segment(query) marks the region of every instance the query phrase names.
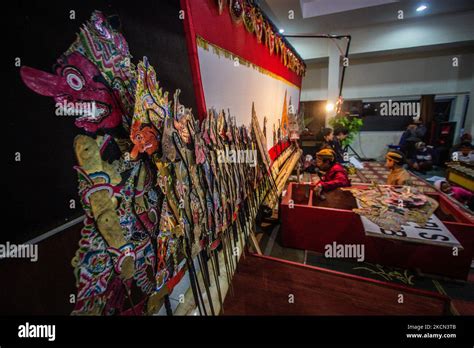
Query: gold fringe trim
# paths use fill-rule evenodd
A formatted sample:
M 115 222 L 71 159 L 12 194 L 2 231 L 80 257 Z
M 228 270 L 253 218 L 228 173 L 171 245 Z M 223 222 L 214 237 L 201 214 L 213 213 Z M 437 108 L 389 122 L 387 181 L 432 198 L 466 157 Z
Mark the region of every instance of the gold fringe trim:
M 236 61 L 238 58 L 239 65 L 243 65 L 254 69 L 261 73 L 283 82 L 298 89 L 301 89 L 296 85 L 282 77 L 272 72 L 252 63 L 245 59 L 227 50 L 209 42 L 200 36 L 196 36 L 196 41 L 198 46 L 208 51 L 212 47 L 214 53 L 220 57 L 222 56 L 230 60 Z

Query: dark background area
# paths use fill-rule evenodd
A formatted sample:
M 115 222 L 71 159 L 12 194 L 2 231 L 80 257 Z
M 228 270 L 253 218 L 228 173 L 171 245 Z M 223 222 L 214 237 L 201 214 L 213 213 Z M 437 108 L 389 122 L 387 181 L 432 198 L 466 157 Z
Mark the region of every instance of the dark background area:
M 181 88 L 181 102 L 196 111 L 194 94 L 182 21 L 179 17 L 180 5 L 178 0 L 157 1 L 149 0 L 125 1 L 21 1 L 12 2 L 5 12 L 3 22 L 6 43 L 3 68 L 7 71 L 6 88 L 8 109 L 3 115 L 8 127 L 2 131 L 7 143 L 7 173 L 4 184 L 7 188 L 6 200 L 8 225 L 12 227 L 1 232 L 0 241 L 24 242 L 84 214 L 77 193 L 77 176 L 73 167 L 76 163 L 73 148 L 74 137 L 81 132 L 71 118 L 55 116 L 54 102 L 52 98 L 40 96 L 25 86 L 20 77 L 19 68 L 15 66 L 15 57 L 21 57 L 21 64 L 50 72 L 55 61 L 73 42 L 82 24 L 89 19 L 93 10 L 100 10 L 107 15 L 118 14 L 121 24 L 121 31 L 128 43 L 135 65 L 145 54 L 156 70 L 160 85 L 172 95 L 175 89 Z M 69 209 L 70 199 L 76 199 L 76 209 Z M 15 152 L 21 152 L 21 162 L 15 162 Z M 72 21 L 69 16 L 71 10 L 75 11 L 76 18 Z
M 381 102 L 364 102 L 361 100 L 345 100 L 341 111 L 347 115 L 361 117 L 363 121 L 363 125 L 360 131 L 404 131 L 412 121 L 411 115 L 397 116 L 380 116 Z M 306 127 L 314 134 L 318 134 L 321 129 L 325 126 L 325 117 L 326 113 L 325 109 L 326 101 L 305 101 L 301 103 L 300 107 L 304 114 Z M 435 100 L 433 113 L 435 122 L 445 122 L 449 121 L 453 98 L 446 98 L 448 99 Z M 398 100 L 397 98 L 396 102 L 413 102 L 416 100 Z
M 343 104 L 343 109 L 353 115 L 361 116 L 363 120 L 363 125 L 360 131 L 400 131 L 405 130 L 412 121 L 411 115 L 393 116 L 380 116 L 381 102 L 362 102 L 361 100 L 355 101 L 348 101 Z M 407 102 L 411 103 L 416 101 L 413 100 L 403 101 L 397 99 L 396 102 Z
M 400 131 L 405 130 L 408 125 L 412 122 L 412 117 L 402 116 L 379 116 L 380 102 L 372 103 L 363 103 L 362 100 L 348 100 L 343 103 L 342 112 L 346 114 L 361 117 L 363 121 L 363 125 L 360 131 Z M 326 101 L 305 101 L 301 103 L 301 107 L 304 112 L 306 126 L 313 134 L 317 135 L 325 125 L 325 121 L 326 111 L 325 112 Z

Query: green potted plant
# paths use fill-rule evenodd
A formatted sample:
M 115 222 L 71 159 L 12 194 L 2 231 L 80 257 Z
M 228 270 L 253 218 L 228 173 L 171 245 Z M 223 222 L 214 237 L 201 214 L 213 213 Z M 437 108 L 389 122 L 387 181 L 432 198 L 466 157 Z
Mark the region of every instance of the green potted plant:
M 338 127 L 345 127 L 348 131 L 348 136 L 342 141 L 341 146 L 345 147 L 351 144 L 363 125 L 363 120 L 358 117 L 341 115 L 337 115 L 329 120 L 330 126 L 334 129 Z

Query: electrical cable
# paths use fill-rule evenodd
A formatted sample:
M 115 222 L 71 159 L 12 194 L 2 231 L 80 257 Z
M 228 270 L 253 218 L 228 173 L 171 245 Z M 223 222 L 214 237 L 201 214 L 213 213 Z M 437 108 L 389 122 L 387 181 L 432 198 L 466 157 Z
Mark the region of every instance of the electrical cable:
M 339 51 L 342 56 L 344 56 L 344 53 L 342 49 L 337 43 L 337 42 L 334 38 L 330 38 L 333 43 L 335 44 Z
M 367 157 L 363 151 L 362 147 L 361 136 L 361 132 L 359 131 L 358 133 L 359 147 L 362 154 L 364 158 L 368 158 Z

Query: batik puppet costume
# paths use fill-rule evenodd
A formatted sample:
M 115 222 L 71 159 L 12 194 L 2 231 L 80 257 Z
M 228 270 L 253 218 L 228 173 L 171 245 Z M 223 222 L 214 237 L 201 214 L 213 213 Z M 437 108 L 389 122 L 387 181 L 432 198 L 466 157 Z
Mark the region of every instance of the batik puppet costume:
M 160 197 L 152 185 L 153 175 L 145 163 L 129 161 L 125 153 L 131 146 L 127 134 L 131 119 L 134 91 L 134 70 L 126 41 L 120 33 L 112 28 L 102 13 L 96 11 L 83 27 L 71 47 L 59 58 L 52 74 L 27 67 L 21 67 L 21 76 L 26 85 L 39 94 L 52 97 L 58 103 L 88 103 L 94 105 L 94 112 L 81 115 L 74 123 L 86 133 L 75 138 L 74 147 L 78 163 L 79 193 L 86 216 L 77 253 L 72 262 L 75 270 L 78 292 L 73 314 L 141 314 L 148 295 L 154 291 L 155 252 L 151 241 L 160 213 Z M 132 300 L 132 288 L 134 292 L 135 304 Z
M 243 188 L 244 182 L 243 180 L 244 176 L 242 171 L 245 164 L 241 162 L 242 158 L 239 157 L 244 153 L 240 147 L 239 140 L 229 112 L 226 114 L 223 109 L 219 114 L 217 120 L 218 147 L 222 150 L 234 157 L 232 161 L 223 161 L 223 163 L 219 163 L 220 169 L 224 171 L 228 179 L 226 181 L 227 186 L 226 190 L 229 194 L 230 199 L 228 202 L 228 213 L 226 223 L 232 237 L 229 242 L 233 242 L 235 247 L 238 240 L 239 231 L 243 232 L 243 227 L 238 218 L 242 207 L 242 203 L 244 199 Z
M 21 67 L 21 75 L 26 85 L 39 94 L 52 97 L 59 103 L 87 103 L 95 105 L 94 112 L 81 114 L 74 123 L 85 132 L 75 138 L 74 147 L 78 163 L 79 193 L 86 216 L 77 253 L 72 262 L 76 277 L 78 292 L 73 314 L 131 314 L 156 313 L 165 297 L 182 278 L 188 267 L 195 302 L 205 313 L 199 283 L 192 261 L 197 254 L 200 263 L 209 300 L 210 277 L 207 263 L 210 258 L 218 285 L 217 250 L 223 250 L 229 282 L 233 268 L 229 231 L 243 230 L 248 232 L 262 195 L 256 194 L 257 182 L 266 172 L 245 164 L 231 164 L 219 162 L 217 152 L 228 149 L 255 150 L 256 144 L 244 126 L 237 128 L 224 114 L 211 111 L 200 127 L 189 110 L 179 103 L 179 90 L 174 95 L 174 105 L 158 85 L 155 72 L 146 59 L 134 70 L 127 44 L 122 35 L 112 27 L 101 13 L 96 11 L 81 30 L 72 46 L 59 58 L 53 74 L 26 67 Z
M 358 188 L 344 189 L 351 192 L 357 200 L 359 208 L 352 210 L 358 214 L 365 217 L 385 230 L 395 231 L 400 231 L 403 225 L 407 225 L 410 222 L 423 226 L 427 223 L 430 218 L 439 205 L 434 199 L 419 192 L 414 188 L 407 186 L 398 187 L 388 186 L 379 186 L 374 183 L 371 187 L 362 189 Z
M 168 93 L 163 91 L 158 84 L 155 71 L 145 56 L 137 66 L 138 77 L 135 100 L 135 107 L 131 129 L 130 138 L 134 145 L 131 154 L 132 160 L 142 159 L 148 162 L 154 167 L 157 174 L 155 183 L 163 195 L 163 200 L 156 239 L 157 251 L 157 260 L 155 276 L 156 283 L 153 295 L 151 300 L 158 303 L 168 294 L 172 292 L 174 285 L 178 283 L 185 271 L 184 251 L 185 238 L 190 236 L 192 232 L 190 227 L 191 209 L 188 203 L 188 196 L 190 192 L 189 174 L 178 169 L 182 167 L 175 143 L 176 131 L 173 116 L 172 103 L 168 99 Z M 187 129 L 182 131 L 183 138 L 189 141 L 189 135 Z

